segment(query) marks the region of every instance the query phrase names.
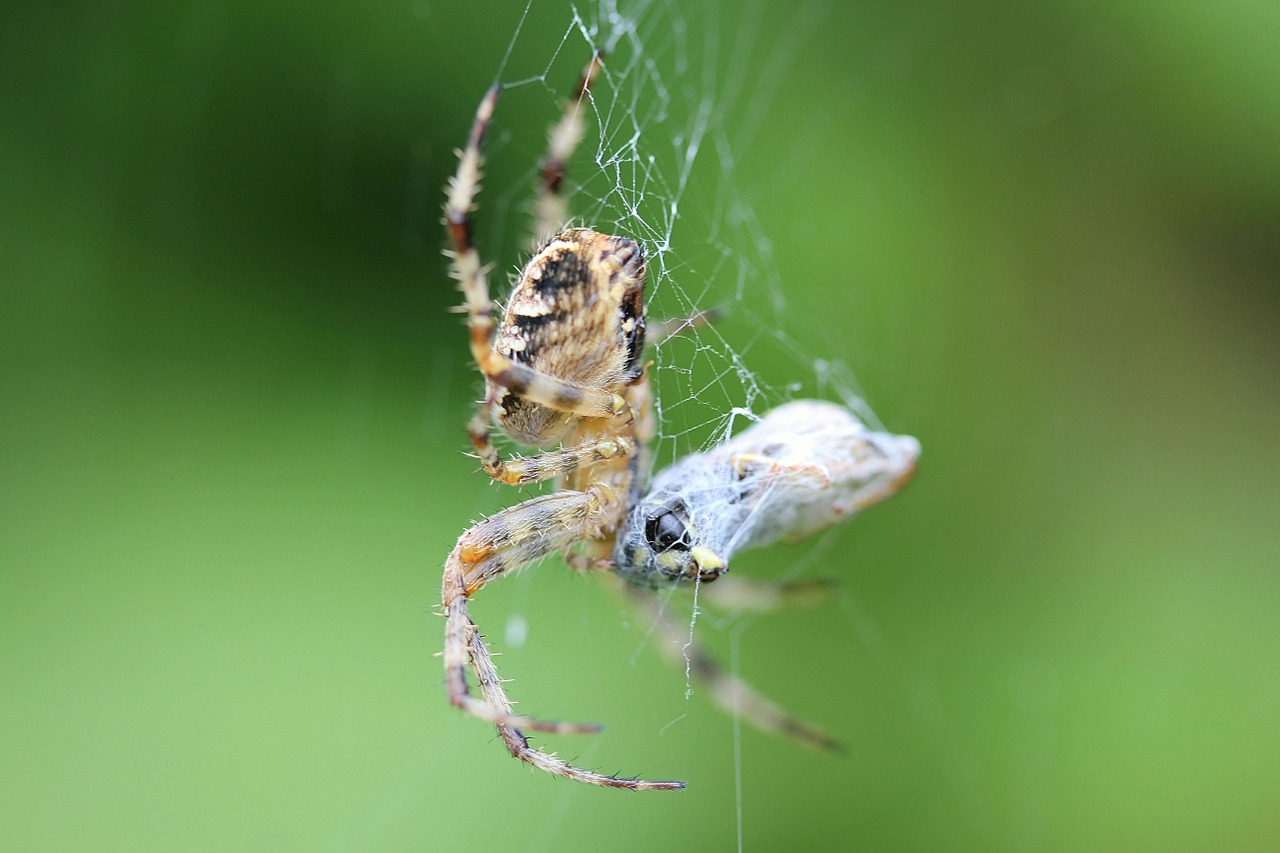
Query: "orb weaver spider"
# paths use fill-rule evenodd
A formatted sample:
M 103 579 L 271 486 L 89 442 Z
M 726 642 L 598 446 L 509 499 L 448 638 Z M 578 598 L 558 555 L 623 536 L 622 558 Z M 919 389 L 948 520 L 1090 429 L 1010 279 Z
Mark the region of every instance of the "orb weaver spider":
M 646 497 L 640 475 L 647 470 L 646 446 L 656 432 L 643 353 L 645 346 L 711 321 L 709 312 L 645 327 L 645 256 L 637 241 L 584 228 L 561 229 L 568 218 L 562 187 L 567 162 L 584 134 L 583 103 L 603 63 L 599 54 L 589 62 L 559 121 L 552 127 L 542 168 L 534 231 L 544 243 L 518 276 L 498 323 L 484 266 L 475 248 L 470 214 L 479 188 L 483 141 L 500 91 L 495 85 L 481 101 L 448 189 L 444 215 L 452 274 L 463 293 L 472 355 L 485 380 L 485 398 L 467 424 L 469 437 L 487 475 L 512 486 L 558 480 L 558 490 L 510 507 L 466 529 L 445 562 L 441 601 L 446 621 L 443 659 L 449 702 L 494 726 L 512 756 L 544 771 L 590 785 L 639 790 L 678 790 L 686 783 L 618 777 L 585 770 L 531 746 L 523 732 L 594 733 L 600 726 L 538 720 L 514 712 L 485 641 L 468 612 L 469 599 L 489 582 L 555 553 L 577 570 L 614 571 L 668 639 L 679 634 L 650 594 L 657 585 L 710 583 L 725 574 L 733 551 L 821 528 L 895 493 L 910 477 L 919 448 L 914 440 L 870 432 L 844 407 L 812 401 L 787 404 L 713 453 L 688 456 L 664 472 Z M 793 717 L 718 666 L 700 650 L 685 641 L 677 647 L 720 704 L 765 728 L 823 749 L 839 745 L 830 735 Z M 737 581 L 730 596 L 738 604 L 802 597 L 808 584 L 783 588 Z M 539 451 L 531 456 L 503 460 L 492 443 L 491 422 L 511 439 Z M 481 696 L 471 694 L 466 670 L 472 670 Z

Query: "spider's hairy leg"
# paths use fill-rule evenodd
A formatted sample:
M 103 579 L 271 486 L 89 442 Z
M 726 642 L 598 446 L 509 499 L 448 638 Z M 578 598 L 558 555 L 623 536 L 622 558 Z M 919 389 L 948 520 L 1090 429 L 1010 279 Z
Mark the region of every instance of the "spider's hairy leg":
M 460 595 L 445 605 L 447 622 L 444 655 L 447 685 L 451 703 L 471 715 L 495 725 L 512 725 L 536 731 L 566 734 L 587 734 L 599 732 L 603 727 L 598 724 L 583 724 L 537 720 L 514 712 L 510 702 L 496 703 L 472 695 L 466 680 L 466 670 L 469 664 L 474 670 L 479 685 L 487 698 L 490 686 L 501 682 L 489 651 L 476 625 L 469 617 L 465 596 Z
M 707 586 L 699 593 L 704 601 L 721 610 L 749 613 L 769 613 L 812 608 L 828 603 L 841 584 L 834 578 L 822 578 L 785 582 L 769 582 L 759 581 L 738 575 L 726 574 L 717 579 L 716 583 Z
M 627 597 L 638 604 L 655 628 L 654 635 L 664 653 L 675 663 L 687 663 L 691 671 L 708 689 L 717 705 L 728 714 L 736 714 L 762 730 L 789 738 L 809 747 L 827 751 L 840 751 L 844 744 L 825 730 L 792 715 L 738 677 L 724 670 L 698 643 L 690 643 L 687 630 L 677 627 L 669 617 L 652 591 L 621 580 L 622 588 Z
M 539 453 L 533 456 L 503 460 L 492 442 L 492 432 L 487 419 L 487 407 L 482 405 L 468 422 L 468 434 L 486 472 L 494 480 L 510 485 L 521 485 L 542 482 L 596 463 L 633 455 L 636 449 L 636 441 L 621 435 L 599 438 L 571 447 Z
M 610 498 L 594 489 L 584 492 L 564 491 L 528 500 L 480 522 L 464 533 L 446 561 L 442 587 L 442 602 L 446 617 L 444 668 L 451 704 L 496 726 L 509 752 L 516 758 L 548 772 L 593 785 L 637 789 L 669 790 L 683 788 L 681 781 L 651 782 L 609 776 L 577 768 L 530 746 L 520 728 L 559 733 L 587 733 L 599 730 L 599 726 L 539 721 L 514 713 L 486 644 L 468 613 L 468 599 L 491 581 L 583 539 L 593 539 L 599 535 L 600 518 Z M 466 678 L 468 665 L 474 671 L 483 699 L 472 696 Z
M 477 109 L 466 148 L 459 152 L 459 164 L 456 172 L 449 182 L 444 221 L 452 249 L 449 253 L 451 272 L 463 294 L 471 338 L 471 350 L 478 363 L 489 349 L 494 326 L 493 307 L 490 298 L 486 270 L 474 245 L 471 215 L 481 179 L 482 149 L 485 133 L 492 117 L 500 88 L 494 86 L 486 92 Z
M 652 781 L 607 775 L 577 767 L 549 754 L 533 748 L 520 730 L 513 725 L 499 722 L 496 727 L 505 745 L 512 756 L 546 772 L 580 782 L 597 786 L 635 790 L 680 790 L 686 786 L 683 781 Z M 494 707 L 510 710 L 510 702 L 506 696 L 500 678 L 480 678 L 480 685 L 486 702 Z M 481 643 L 476 650 L 482 660 L 488 660 Z
M 584 69 L 571 97 L 566 101 L 562 117 L 548 130 L 548 147 L 540 168 L 539 194 L 535 207 L 534 237 L 536 245 L 541 245 L 562 229 L 568 222 L 568 211 L 562 188 L 569 160 L 585 135 L 585 123 L 583 119 L 584 100 L 603 65 L 604 53 L 596 53 Z
M 589 536 L 590 513 L 597 500 L 589 493 L 565 491 L 528 500 L 479 522 L 463 533 L 446 561 L 442 586 L 442 602 L 447 617 L 444 660 L 450 702 L 469 713 L 493 723 L 517 724 L 534 730 L 560 732 L 596 732 L 600 726 L 536 721 L 489 705 L 470 694 L 465 674 L 468 663 L 476 667 L 479 680 L 497 676 L 479 633 L 467 610 L 467 600 L 492 580 L 523 567 Z M 482 650 L 481 665 L 477 666 L 474 649 Z
M 492 349 L 485 349 L 475 360 L 487 379 L 527 401 L 552 409 L 584 417 L 616 417 L 631 418 L 631 409 L 621 395 L 604 390 L 584 387 L 540 371 L 521 362 L 516 362 Z

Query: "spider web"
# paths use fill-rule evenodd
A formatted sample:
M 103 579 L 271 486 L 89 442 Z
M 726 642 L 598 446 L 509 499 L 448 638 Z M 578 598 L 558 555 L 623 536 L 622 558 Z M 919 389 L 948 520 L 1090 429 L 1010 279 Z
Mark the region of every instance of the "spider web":
M 648 269 L 646 301 L 650 322 L 715 309 L 724 314 L 714 325 L 679 336 L 650 351 L 659 434 L 651 450 L 657 469 L 684 455 L 718 444 L 772 407 L 796 396 L 838 397 L 874 425 L 876 419 L 862 403 L 851 374 L 843 365 L 819 358 L 790 335 L 786 287 L 743 181 L 738 180 L 739 167 L 787 79 L 785 73 L 822 17 L 818 5 L 791 10 L 780 33 L 762 2 L 724 7 L 712 2 L 685 9 L 655 0 L 604 0 L 567 7 L 562 28 L 548 55 L 547 41 L 527 37 L 526 29 L 550 15 L 549 4 L 531 4 L 516 25 L 511 44 L 494 78 L 504 89 L 486 159 L 490 176 L 514 160 L 527 166 L 526 173 L 485 183 L 496 212 L 497 242 L 511 244 L 513 251 L 498 256 L 528 258 L 528 212 L 547 125 L 558 116 L 589 56 L 598 52 L 607 58 L 585 104 L 587 133 L 570 165 L 565 187 L 572 223 L 630 237 L 644 246 Z M 514 107 L 532 119 L 515 129 L 503 116 Z

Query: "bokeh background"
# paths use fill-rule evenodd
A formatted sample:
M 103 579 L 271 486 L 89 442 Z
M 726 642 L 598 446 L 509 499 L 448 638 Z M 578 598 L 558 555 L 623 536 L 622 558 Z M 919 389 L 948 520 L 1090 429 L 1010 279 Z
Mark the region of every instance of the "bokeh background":
M 545 743 L 588 766 L 691 781 L 684 793 L 632 795 L 571 785 L 516 766 L 486 728 L 446 705 L 439 673 L 438 567 L 467 522 L 512 500 L 477 476 L 461 428 L 477 389 L 439 254 L 438 195 L 479 94 L 493 79 L 522 9 L 517 4 L 418 3 L 19 4 L 6 10 L 0 50 L 0 848 L 12 850 L 559 850 L 628 849 L 1273 850 L 1280 846 L 1280 420 L 1277 280 L 1280 258 L 1280 5 L 1258 2 L 748 4 L 772 30 L 805 33 L 786 63 L 733 69 L 765 118 L 733 176 L 771 240 L 793 334 L 817 357 L 846 362 L 889 427 L 921 437 L 926 459 L 910 491 L 823 541 L 815 558 L 783 548 L 743 558 L 741 571 L 765 578 L 799 560 L 845 584 L 833 604 L 811 612 L 699 625 L 699 635 L 770 695 L 846 736 L 845 756 L 810 752 L 734 725 L 644 644 L 647 629 L 601 587 L 553 562 L 487 589 L 476 605 L 525 710 L 610 725 L 602 736 Z M 551 56 L 572 17 L 566 5 L 535 3 L 511 65 Z M 742 18 L 652 9 L 723 48 L 729 63 Z M 511 98 L 502 120 L 540 128 L 547 100 Z M 503 642 L 516 624 L 528 624 L 528 642 Z

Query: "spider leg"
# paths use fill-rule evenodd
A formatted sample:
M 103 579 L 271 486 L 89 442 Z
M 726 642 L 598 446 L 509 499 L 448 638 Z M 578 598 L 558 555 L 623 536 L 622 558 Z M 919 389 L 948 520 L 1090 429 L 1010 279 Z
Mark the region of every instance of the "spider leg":
M 837 751 L 843 749 L 843 743 L 826 731 L 792 715 L 738 677 L 726 671 L 699 645 L 689 641 L 687 630 L 676 626 L 661 607 L 657 598 L 651 591 L 623 581 L 622 585 L 627 596 L 638 604 L 655 627 L 655 634 L 664 653 L 676 663 L 687 663 L 691 671 L 708 689 L 717 705 L 728 714 L 740 716 L 761 730 L 787 737 L 807 746 L 828 751 Z
M 576 781 L 597 786 L 638 790 L 678 790 L 685 787 L 685 783 L 680 781 L 651 781 L 607 775 L 577 767 L 549 754 L 531 747 L 527 738 L 516 726 L 509 723 L 497 723 L 496 728 L 511 755 L 541 770 Z M 487 703 L 496 708 L 511 708 L 500 680 L 496 678 L 480 679 L 480 686 Z
M 594 488 L 585 492 L 565 491 L 534 498 L 479 522 L 463 534 L 446 562 L 442 586 L 442 602 L 446 617 L 444 656 L 445 675 L 450 702 L 469 714 L 494 724 L 512 756 L 550 773 L 594 785 L 638 789 L 666 790 L 683 788 L 682 782 L 645 781 L 608 776 L 579 768 L 531 747 L 520 728 L 557 733 L 588 733 L 598 731 L 600 726 L 540 721 L 514 713 L 488 648 L 468 612 L 468 599 L 491 581 L 554 552 L 567 549 L 574 541 L 597 538 L 607 498 Z M 468 665 L 474 671 L 483 699 L 472 695 L 466 679 Z
M 619 394 L 575 384 L 538 370 L 523 363 L 513 361 L 495 350 L 487 347 L 477 354 L 474 348 L 476 339 L 472 332 L 473 356 L 482 373 L 492 382 L 508 389 L 514 394 L 526 400 L 552 409 L 586 417 L 631 417 L 630 408 Z
M 594 496 L 583 492 L 566 491 L 531 499 L 479 522 L 462 534 L 446 562 L 442 586 L 442 600 L 447 619 L 444 658 L 450 702 L 467 712 L 493 723 L 518 724 L 534 730 L 560 732 L 597 731 L 599 726 L 536 721 L 490 705 L 470 695 L 464 671 L 470 663 L 476 670 L 480 683 L 497 678 L 492 661 L 467 610 L 467 600 L 492 580 L 565 548 L 585 535 Z
M 493 305 L 490 301 L 486 267 L 482 264 L 473 243 L 472 213 L 481 178 L 483 140 L 500 90 L 495 85 L 486 92 L 477 109 L 466 148 L 459 153 L 459 164 L 455 175 L 450 179 L 445 209 L 444 224 L 453 249 L 449 252 L 451 272 L 463 294 L 470 332 L 472 352 L 478 363 L 482 363 L 483 354 L 489 351 L 494 326 Z
M 446 607 L 447 624 L 444 658 L 450 702 L 470 715 L 496 725 L 519 726 L 530 730 L 563 734 L 587 734 L 599 732 L 603 727 L 598 724 L 583 724 L 539 720 L 515 713 L 509 701 L 497 703 L 487 700 L 493 687 L 501 682 L 492 658 L 476 625 L 468 616 L 465 598 L 460 597 Z M 475 672 L 477 681 L 486 699 L 480 699 L 470 693 L 465 674 L 469 664 Z
M 634 454 L 637 445 L 629 438 L 621 436 L 592 439 L 576 446 L 543 452 L 530 457 L 519 457 L 509 460 L 502 459 L 492 442 L 492 433 L 487 417 L 487 407 L 481 406 L 468 423 L 468 434 L 486 472 L 494 480 L 510 485 L 522 485 L 545 481 L 593 464 Z
M 787 582 L 763 582 L 727 573 L 701 590 L 702 599 L 719 609 L 747 613 L 768 613 L 817 607 L 828 602 L 840 584 L 836 578 L 824 578 Z
M 569 160 L 585 135 L 585 124 L 582 114 L 587 93 L 603 65 L 604 55 L 599 53 L 593 56 L 583 71 L 571 97 L 566 101 L 561 119 L 548 130 L 548 148 L 541 165 L 538 198 L 535 205 L 534 237 L 536 245 L 540 246 L 561 230 L 568 222 L 567 204 L 562 189 Z

